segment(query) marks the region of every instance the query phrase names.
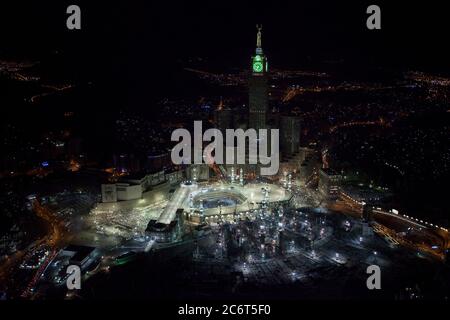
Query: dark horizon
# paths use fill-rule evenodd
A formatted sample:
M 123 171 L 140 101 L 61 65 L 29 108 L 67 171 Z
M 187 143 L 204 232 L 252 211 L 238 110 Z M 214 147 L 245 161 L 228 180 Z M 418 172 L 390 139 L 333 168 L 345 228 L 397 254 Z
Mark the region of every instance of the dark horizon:
M 382 29 L 370 31 L 365 27 L 367 0 L 359 3 L 337 3 L 333 1 L 289 1 L 273 4 L 259 2 L 223 3 L 175 1 L 167 3 L 142 1 L 117 3 L 78 1 L 82 11 L 82 28 L 78 31 L 68 31 L 65 26 L 67 2 L 21 3 L 7 4 L 0 14 L 0 58 L 39 61 L 43 77 L 81 84 L 94 83 L 97 93 L 82 103 L 72 104 L 76 108 L 85 108 L 102 113 L 107 109 L 131 108 L 137 111 L 153 107 L 156 101 L 168 95 L 184 96 L 190 89 L 189 80 L 181 74 L 184 67 L 194 65 L 209 71 L 223 72 L 248 70 L 255 45 L 255 24 L 263 23 L 263 47 L 272 69 L 302 69 L 316 71 L 333 70 L 346 76 L 367 77 L 378 76 L 378 72 L 402 72 L 406 70 L 418 70 L 444 75 L 450 74 L 450 53 L 445 41 L 450 27 L 445 22 L 445 10 L 439 2 L 426 7 L 405 1 L 377 2 L 382 8 Z M 15 108 L 4 111 L 15 113 Z M 193 63 L 199 57 L 201 62 Z
M 254 3 L 224 4 L 201 2 L 194 4 L 183 1 L 152 4 L 142 1 L 115 4 L 78 2 L 82 10 L 82 29 L 78 31 L 68 31 L 65 26 L 67 1 L 50 4 L 25 4 L 21 3 L 9 4 L 2 11 L 0 57 L 22 57 L 32 59 L 48 59 L 57 51 L 73 60 L 74 66 L 98 67 L 101 71 L 114 65 L 119 73 L 128 67 L 141 67 L 144 74 L 154 69 L 158 72 L 172 68 L 177 61 L 189 57 L 210 57 L 222 69 L 247 66 L 255 44 L 255 24 L 263 23 L 263 47 L 270 56 L 273 65 L 281 68 L 300 67 L 312 62 L 337 61 L 343 60 L 346 64 L 358 66 L 373 64 L 403 68 L 421 68 L 433 71 L 448 72 L 448 60 L 449 52 L 445 42 L 449 28 L 445 21 L 445 7 L 438 3 L 425 7 L 405 1 L 398 1 L 394 4 L 378 2 L 382 10 L 382 30 L 368 31 L 365 26 L 367 0 L 357 4 L 349 3 L 336 3 L 332 1 L 290 2 L 271 4 Z

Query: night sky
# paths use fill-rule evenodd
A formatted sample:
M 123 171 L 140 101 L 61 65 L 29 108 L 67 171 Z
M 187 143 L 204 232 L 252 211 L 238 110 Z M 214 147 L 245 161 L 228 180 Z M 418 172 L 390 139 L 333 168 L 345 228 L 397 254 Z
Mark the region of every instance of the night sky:
M 178 71 L 190 57 L 206 58 L 206 66 L 223 72 L 232 68 L 247 68 L 255 43 L 255 23 L 263 23 L 263 46 L 270 59 L 271 66 L 281 68 L 321 68 L 324 63 L 339 62 L 350 70 L 355 69 L 364 71 L 366 67 L 378 66 L 402 69 L 409 68 L 448 74 L 450 69 L 449 52 L 447 44 L 450 27 L 442 1 L 427 1 L 426 5 L 408 1 L 274 1 L 270 2 L 230 1 L 156 1 L 47 1 L 43 3 L 16 1 L 12 4 L 3 4 L 0 14 L 0 58 L 27 58 L 40 60 L 57 74 L 78 81 L 93 81 L 102 88 L 104 95 L 114 91 L 123 98 L 118 100 L 139 104 L 154 96 L 158 97 L 171 92 Z M 367 5 L 378 3 L 382 12 L 382 30 L 368 31 L 365 26 Z M 69 4 L 78 4 L 82 11 L 82 31 L 70 31 L 66 29 L 66 9 Z

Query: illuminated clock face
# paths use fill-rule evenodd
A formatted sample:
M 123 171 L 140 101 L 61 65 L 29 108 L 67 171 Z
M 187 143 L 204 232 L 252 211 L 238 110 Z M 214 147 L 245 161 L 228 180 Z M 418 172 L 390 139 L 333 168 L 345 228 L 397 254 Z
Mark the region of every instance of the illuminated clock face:
M 253 63 L 253 71 L 256 72 L 262 72 L 263 70 L 263 66 L 262 62 L 257 61 Z

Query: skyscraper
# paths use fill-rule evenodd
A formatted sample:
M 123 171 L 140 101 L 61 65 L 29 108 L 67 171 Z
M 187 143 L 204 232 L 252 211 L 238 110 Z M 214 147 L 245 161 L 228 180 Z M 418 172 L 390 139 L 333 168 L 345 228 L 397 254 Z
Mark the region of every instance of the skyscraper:
M 214 115 L 214 120 L 216 124 L 216 128 L 219 129 L 225 136 L 225 130 L 228 129 L 232 129 L 233 127 L 233 112 L 231 109 L 227 108 L 221 108 L 223 109 L 215 110 Z
M 255 55 L 252 56 L 251 63 L 252 72 L 249 79 L 249 127 L 257 130 L 267 128 L 268 97 L 268 79 L 267 75 L 268 71 L 268 62 L 267 58 L 264 54 L 261 45 L 261 34 L 262 26 L 257 25 L 257 42 Z
M 281 117 L 281 140 L 280 138 L 281 150 L 284 157 L 289 157 L 299 151 L 300 141 L 300 120 L 298 117 L 285 115 Z

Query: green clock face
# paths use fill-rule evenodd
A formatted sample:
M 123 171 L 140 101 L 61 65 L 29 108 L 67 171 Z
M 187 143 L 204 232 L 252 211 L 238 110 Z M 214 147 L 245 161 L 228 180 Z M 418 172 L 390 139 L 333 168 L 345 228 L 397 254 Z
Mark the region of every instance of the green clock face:
M 253 63 L 253 71 L 256 72 L 262 72 L 263 70 L 263 66 L 262 62 L 257 61 Z

